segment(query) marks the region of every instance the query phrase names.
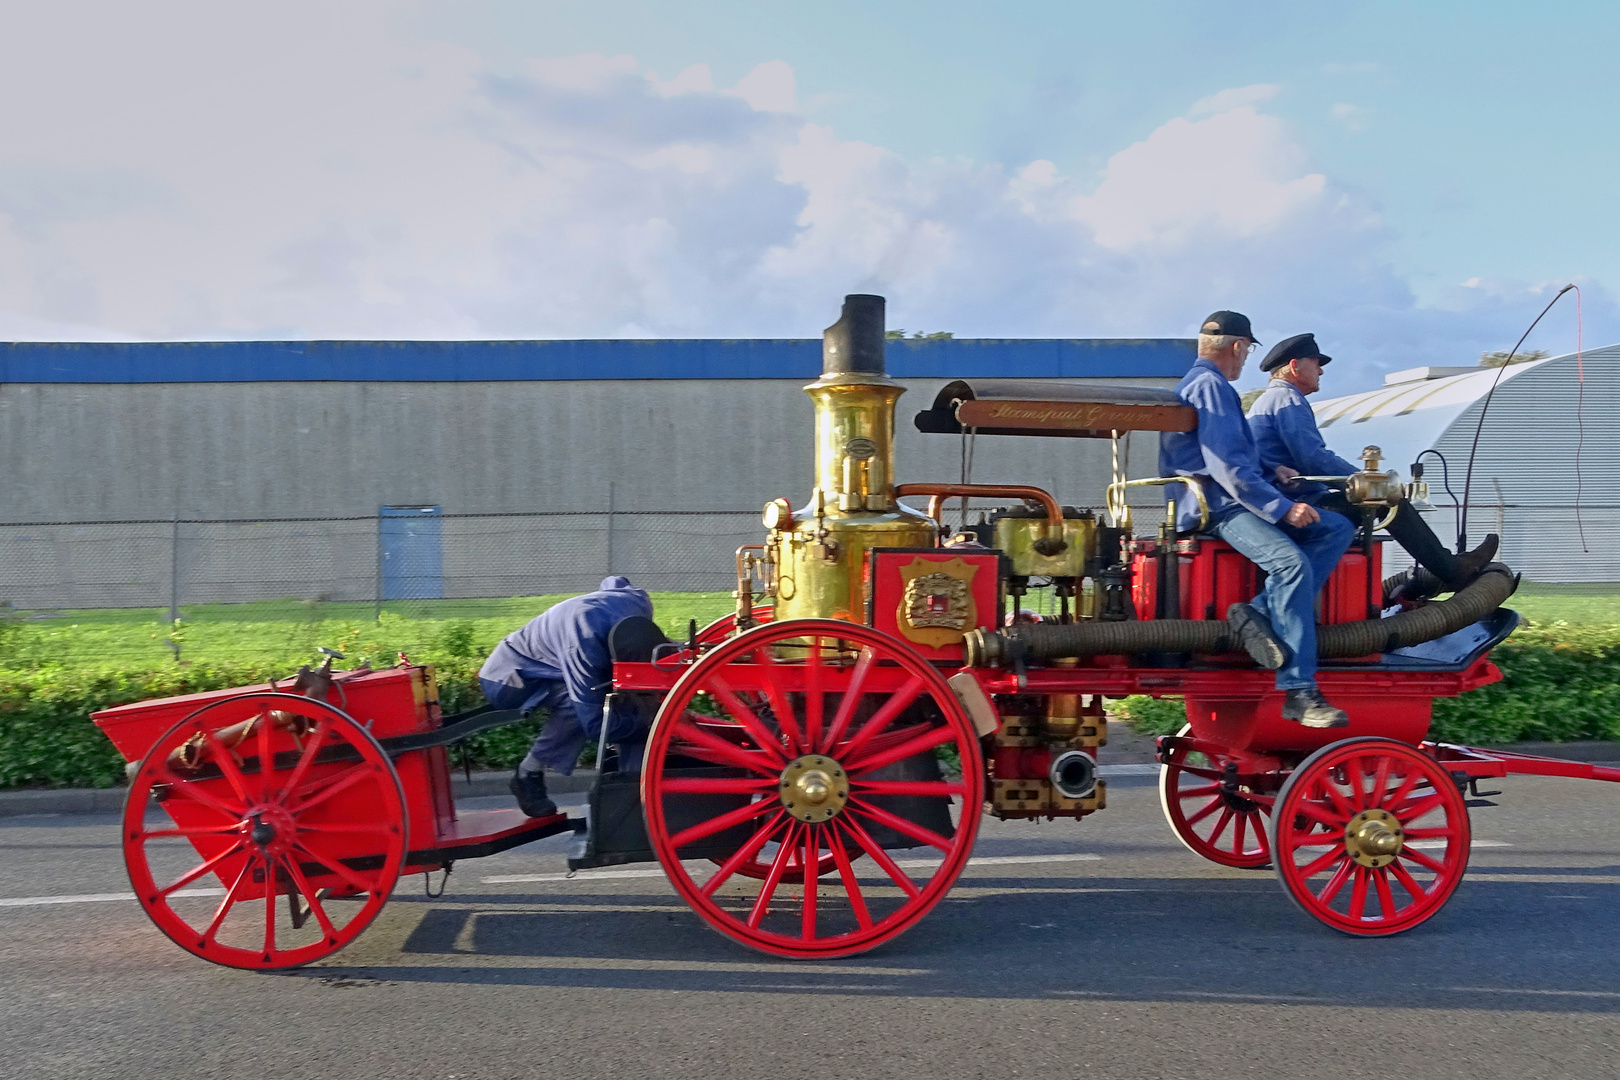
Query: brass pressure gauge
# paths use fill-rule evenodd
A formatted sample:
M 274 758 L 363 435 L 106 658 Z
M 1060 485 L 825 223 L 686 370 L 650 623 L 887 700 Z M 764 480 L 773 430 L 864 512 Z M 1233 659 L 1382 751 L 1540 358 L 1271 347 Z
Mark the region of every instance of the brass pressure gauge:
M 763 509 L 762 520 L 765 527 L 772 530 L 781 531 L 788 531 L 792 529 L 794 521 L 791 505 L 785 498 L 779 498 L 767 503 Z

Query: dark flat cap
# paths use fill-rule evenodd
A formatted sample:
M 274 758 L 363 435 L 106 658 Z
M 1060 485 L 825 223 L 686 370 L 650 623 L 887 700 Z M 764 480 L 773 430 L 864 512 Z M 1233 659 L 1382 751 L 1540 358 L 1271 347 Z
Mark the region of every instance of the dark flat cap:
M 1259 365 L 1261 372 L 1269 372 L 1285 365 L 1294 359 L 1305 358 L 1313 358 L 1325 366 L 1332 358 L 1321 353 L 1312 333 L 1305 333 L 1289 337 L 1281 341 L 1269 351 Z
M 1213 312 L 1204 321 L 1199 332 L 1203 334 L 1240 336 L 1247 338 L 1256 344 L 1260 344 L 1254 336 L 1248 317 L 1240 313 L 1226 310 Z

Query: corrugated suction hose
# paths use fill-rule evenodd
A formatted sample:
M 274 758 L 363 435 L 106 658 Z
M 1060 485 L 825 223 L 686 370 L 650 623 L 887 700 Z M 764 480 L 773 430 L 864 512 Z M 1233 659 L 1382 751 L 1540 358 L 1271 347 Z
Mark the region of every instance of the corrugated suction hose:
M 966 658 L 969 666 L 1001 666 L 1021 659 L 1030 660 L 1155 652 L 1187 652 L 1213 654 L 1242 651 L 1225 620 L 1149 620 L 1116 622 L 1091 621 L 1064 625 L 1038 624 L 1016 626 L 1005 631 L 971 631 L 966 638 Z M 1491 615 L 1514 591 L 1518 583 L 1513 571 L 1501 563 L 1491 563 L 1474 581 L 1448 598 L 1385 618 L 1318 627 L 1318 653 L 1321 658 L 1345 658 L 1387 652 L 1440 638 Z

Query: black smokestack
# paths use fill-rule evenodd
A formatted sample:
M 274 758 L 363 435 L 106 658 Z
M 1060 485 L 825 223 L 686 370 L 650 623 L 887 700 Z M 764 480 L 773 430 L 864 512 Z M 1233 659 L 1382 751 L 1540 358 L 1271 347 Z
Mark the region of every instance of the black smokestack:
M 884 375 L 885 319 L 885 298 L 877 295 L 853 294 L 845 297 L 840 319 L 824 331 L 824 375 L 857 374 Z

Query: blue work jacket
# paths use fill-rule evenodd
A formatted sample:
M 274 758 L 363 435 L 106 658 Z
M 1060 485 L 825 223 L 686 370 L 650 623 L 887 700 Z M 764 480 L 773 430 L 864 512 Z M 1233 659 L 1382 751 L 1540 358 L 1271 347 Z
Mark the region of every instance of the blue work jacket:
M 1348 475 L 1360 469 L 1327 448 L 1318 428 L 1314 412 L 1298 389 L 1286 381 L 1274 379 L 1250 408 L 1248 419 L 1267 477 L 1274 477 L 1277 465 L 1288 466 L 1303 475 Z M 1314 502 L 1329 490 L 1323 483 L 1311 481 L 1298 481 L 1287 488 L 1298 500 Z
M 1213 523 L 1244 509 L 1272 524 L 1282 519 L 1294 501 L 1277 491 L 1263 472 L 1253 435 L 1245 418 L 1238 393 L 1211 360 L 1199 358 L 1177 386 L 1177 395 L 1197 411 L 1198 422 L 1194 432 L 1163 432 L 1160 443 L 1159 466 L 1161 476 L 1179 475 L 1202 477 Z M 1196 500 L 1186 485 L 1177 485 L 1177 529 L 1190 532 L 1199 526 L 1199 510 Z
M 527 686 L 535 688 L 522 707 L 525 713 L 535 707 L 557 680 L 563 682 L 581 720 L 594 727 L 589 718 L 599 716 L 611 683 L 612 663 L 608 648 L 608 633 L 621 619 L 636 615 L 651 617 L 653 608 L 647 591 L 632 586 L 623 576 L 606 577 L 598 591 L 561 601 L 500 641 L 480 670 L 479 677 L 507 686 Z

